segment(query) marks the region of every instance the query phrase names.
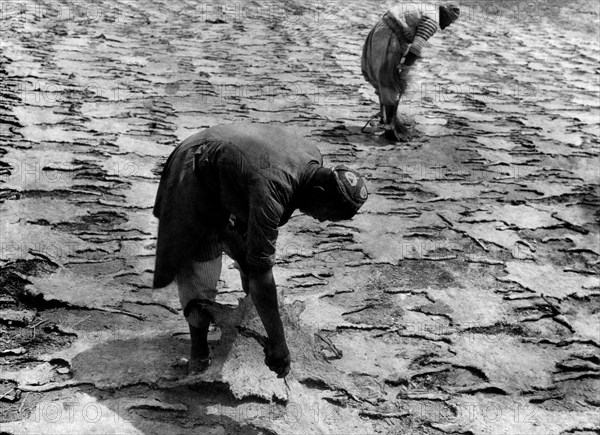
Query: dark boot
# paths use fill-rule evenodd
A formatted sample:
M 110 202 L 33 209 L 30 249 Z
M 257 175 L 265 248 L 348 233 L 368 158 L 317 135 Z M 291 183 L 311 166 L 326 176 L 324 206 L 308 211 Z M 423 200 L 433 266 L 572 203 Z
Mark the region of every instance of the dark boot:
M 189 374 L 199 373 L 205 371 L 211 363 L 208 342 L 208 333 L 210 324 L 212 317 L 209 313 L 197 305 L 193 305 L 188 311 L 185 317 L 195 325 L 189 323 L 189 327 L 191 340 L 191 346 L 188 370 Z
M 393 129 L 386 129 L 382 135 L 383 139 L 384 137 L 385 139 L 393 142 L 397 142 L 398 140 L 395 133 Z

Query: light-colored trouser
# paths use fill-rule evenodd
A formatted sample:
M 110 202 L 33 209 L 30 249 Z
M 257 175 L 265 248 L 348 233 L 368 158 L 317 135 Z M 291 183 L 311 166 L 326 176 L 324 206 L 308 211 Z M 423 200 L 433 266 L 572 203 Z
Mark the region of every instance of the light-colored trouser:
M 222 265 L 222 256 L 220 255 L 212 260 L 203 262 L 193 261 L 188 262 L 177 272 L 176 279 L 180 303 L 184 312 L 189 303 L 194 300 L 206 300 L 214 302 L 217 294 L 217 284 L 221 273 Z M 197 310 L 191 310 L 186 317 L 187 322 L 192 326 L 199 327 L 201 320 Z

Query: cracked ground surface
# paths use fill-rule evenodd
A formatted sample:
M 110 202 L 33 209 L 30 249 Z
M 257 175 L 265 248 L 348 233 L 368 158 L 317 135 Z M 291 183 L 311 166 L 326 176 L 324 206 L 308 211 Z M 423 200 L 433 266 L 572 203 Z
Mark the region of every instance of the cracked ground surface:
M 599 167 L 598 5 L 594 2 L 473 2 L 463 6 L 463 18 L 445 32 L 434 36 L 416 70 L 401 109 L 415 120 L 420 136 L 411 143 L 391 144 L 360 128 L 377 109 L 374 93 L 360 75 L 360 50 L 368 31 L 391 4 L 373 1 L 246 3 L 138 0 L 88 4 L 29 1 L 2 4 L 0 59 L 1 92 L 0 201 L 0 431 L 13 434 L 116 433 L 296 434 L 313 433 L 506 433 L 598 433 L 600 400 Z M 242 301 L 244 328 L 240 333 L 226 326 L 212 334 L 214 363 L 206 374 L 187 379 L 181 358 L 187 356 L 189 340 L 174 288 L 151 290 L 156 224 L 150 213 L 162 165 L 175 144 L 201 128 L 237 120 L 279 123 L 318 142 L 328 164 L 348 163 L 366 176 L 371 196 L 352 222 L 321 224 L 298 213 L 281 232 L 275 277 L 281 291 L 282 314 L 294 363 L 286 385 L 263 366 L 261 348 L 249 331 L 261 331 L 254 311 Z M 219 300 L 234 307 L 244 294 L 227 260 Z

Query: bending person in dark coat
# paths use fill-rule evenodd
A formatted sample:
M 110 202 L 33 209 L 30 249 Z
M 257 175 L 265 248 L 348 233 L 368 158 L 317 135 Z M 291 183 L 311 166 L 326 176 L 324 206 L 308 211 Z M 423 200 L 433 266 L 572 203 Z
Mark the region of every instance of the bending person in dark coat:
M 159 222 L 154 288 L 164 287 L 176 279 L 181 304 L 190 327 L 192 343 L 189 372 L 203 371 L 210 363 L 207 336 L 211 316 L 197 301 L 214 301 L 217 293 L 216 287 L 221 271 L 221 258 L 223 250 L 235 260 L 241 276 L 243 288 L 251 297 L 268 335 L 265 363 L 282 378 L 288 374 L 291 361 L 278 308 L 276 286 L 273 276 L 278 228 L 286 223 L 296 209 L 322 221 L 338 221 L 352 218 L 366 200 L 368 195 L 364 181 L 357 172 L 343 165 L 332 168 L 323 167 L 321 154 L 313 142 L 292 134 L 281 128 L 259 124 L 234 124 L 209 128 L 186 139 L 172 153 L 165 164 L 153 212 Z
M 375 89 L 380 101 L 380 110 L 381 122 L 385 127 L 384 137 L 394 141 L 398 140 L 405 141 L 410 139 L 410 135 L 406 130 L 404 123 L 399 119 L 397 111 L 399 102 L 407 87 L 407 76 L 414 63 L 421 55 L 421 51 L 427 40 L 437 32 L 439 19 L 439 26 L 442 30 L 458 19 L 460 10 L 455 3 L 448 3 L 438 7 L 438 17 L 430 16 L 422 9 L 425 5 L 421 3 L 403 3 L 391 8 L 374 27 L 370 32 L 363 47 L 361 62 L 361 68 L 363 76 Z

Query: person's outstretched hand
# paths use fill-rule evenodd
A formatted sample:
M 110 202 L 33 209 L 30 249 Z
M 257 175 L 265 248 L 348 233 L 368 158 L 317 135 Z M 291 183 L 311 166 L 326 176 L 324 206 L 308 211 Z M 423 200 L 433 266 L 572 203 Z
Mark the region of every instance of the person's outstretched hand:
M 269 340 L 265 349 L 265 363 L 269 368 L 272 371 L 276 373 L 278 378 L 284 378 L 289 374 L 291 367 L 291 357 L 286 343 L 278 344 L 273 344 Z
M 409 51 L 405 57 L 404 60 L 403 65 L 406 66 L 412 66 L 418 58 L 418 56 L 414 54 L 415 53 Z

